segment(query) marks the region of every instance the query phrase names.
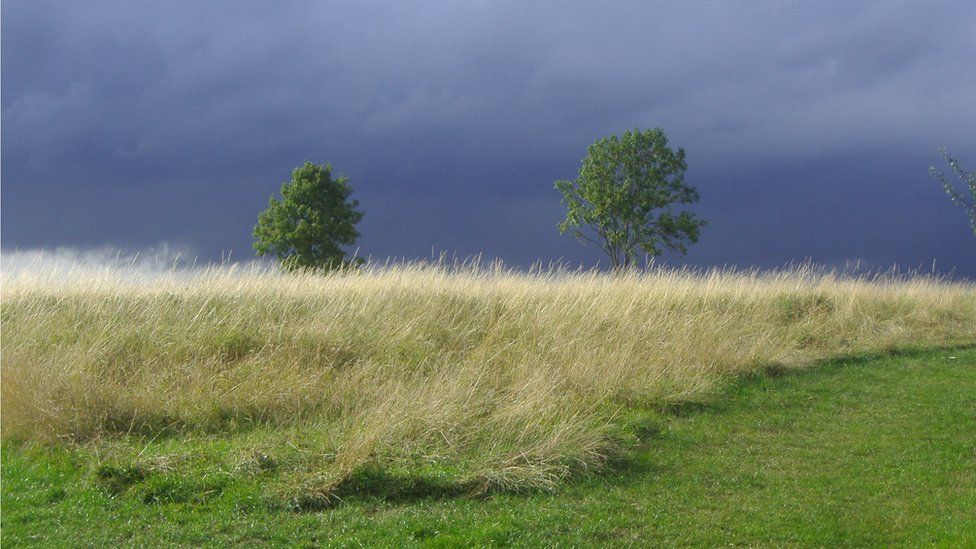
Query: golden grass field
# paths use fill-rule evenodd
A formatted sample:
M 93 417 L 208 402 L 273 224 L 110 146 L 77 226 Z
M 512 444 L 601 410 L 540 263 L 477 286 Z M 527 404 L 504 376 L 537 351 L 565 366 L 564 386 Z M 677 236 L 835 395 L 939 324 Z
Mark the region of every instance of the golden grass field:
M 87 269 L 54 273 L 26 271 L 2 276 L 2 438 L 11 444 L 79 445 L 103 451 L 161 437 L 228 441 L 227 469 L 260 468 L 266 459 L 287 465 L 300 491 L 326 494 L 363 469 L 443 470 L 474 490 L 546 487 L 575 472 L 601 466 L 624 441 L 615 436 L 614 420 L 622 410 L 651 408 L 705 397 L 733 376 L 807 365 L 820 358 L 909 347 L 976 343 L 976 285 L 924 277 L 848 277 L 804 267 L 777 272 L 696 272 L 664 269 L 620 274 L 563 271 L 520 273 L 499 268 L 396 265 L 329 274 L 283 274 L 263 268 L 219 268 L 177 271 L 146 277 L 116 269 Z

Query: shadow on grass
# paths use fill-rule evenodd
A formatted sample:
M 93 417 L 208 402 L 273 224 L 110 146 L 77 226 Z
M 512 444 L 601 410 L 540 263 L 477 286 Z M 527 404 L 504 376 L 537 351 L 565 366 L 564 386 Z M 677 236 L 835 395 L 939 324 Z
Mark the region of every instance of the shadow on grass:
M 976 343 L 928 347 L 909 346 L 888 349 L 880 351 L 845 354 L 818 360 L 805 367 L 791 367 L 775 363 L 764 366 L 755 373 L 741 376 L 735 380 L 731 387 L 743 388 L 750 385 L 767 379 L 787 376 L 792 377 L 799 377 L 829 373 L 842 370 L 847 367 L 864 365 L 876 361 L 895 358 L 919 358 L 939 353 L 967 351 L 976 349 Z
M 583 486 L 595 481 L 610 486 L 632 482 L 636 475 L 663 475 L 667 469 L 647 458 L 647 449 L 668 436 L 667 423 L 676 418 L 687 418 L 703 414 L 725 413 L 735 403 L 734 394 L 755 385 L 775 378 L 790 378 L 838 372 L 847 367 L 867 364 L 881 359 L 897 357 L 921 357 L 942 352 L 954 352 L 976 349 L 976 344 L 935 347 L 901 347 L 878 352 L 843 355 L 817 361 L 807 367 L 799 368 L 776 364 L 765 365 L 755 373 L 734 378 L 719 391 L 702 399 L 676 402 L 640 410 L 632 410 L 622 415 L 611 438 L 620 451 L 609 456 L 603 468 L 573 474 L 565 482 L 565 486 Z M 288 506 L 294 511 L 303 512 L 323 511 L 346 503 L 377 501 L 387 503 L 406 504 L 426 500 L 437 500 L 519 494 L 524 495 L 552 492 L 540 489 L 513 490 L 488 484 L 479 479 L 458 479 L 394 473 L 378 468 L 369 468 L 358 472 L 343 480 L 326 493 L 292 497 Z
M 396 474 L 377 467 L 370 467 L 355 472 L 327 490 L 304 490 L 287 498 L 285 507 L 294 512 L 313 512 L 327 510 L 349 502 L 379 502 L 407 504 L 424 500 L 439 500 L 472 497 L 476 492 L 476 485 L 472 482 L 460 482 L 454 479 L 410 474 Z
M 609 460 L 602 472 L 600 482 L 610 485 L 626 484 L 638 475 L 658 475 L 666 473 L 667 468 L 648 459 L 647 452 L 656 443 L 669 436 L 666 426 L 669 421 L 679 418 L 683 419 L 705 414 L 722 414 L 730 410 L 735 404 L 735 395 L 772 380 L 785 380 L 820 375 L 840 375 L 847 368 L 866 365 L 879 360 L 894 358 L 920 358 L 930 356 L 934 354 L 976 350 L 976 344 L 960 344 L 934 347 L 902 347 L 867 353 L 854 353 L 818 360 L 805 367 L 792 367 L 775 363 L 765 365 L 753 373 L 732 378 L 717 392 L 695 400 L 668 403 L 652 408 L 656 414 L 638 413 L 628 416 L 624 423 L 624 431 L 630 435 L 631 443 L 623 446 L 622 452 Z M 574 479 L 571 484 L 586 484 L 589 479 Z
M 175 415 L 147 413 L 141 410 L 116 410 L 107 414 L 95 436 L 120 437 L 142 437 L 148 440 L 160 441 L 177 438 L 191 434 L 199 435 L 220 434 L 240 434 L 271 426 L 287 425 L 293 422 L 294 418 L 279 418 L 273 417 L 258 405 L 240 406 L 230 409 L 216 409 L 209 416 L 200 418 L 188 418 Z M 312 416 L 317 411 L 313 406 L 302 412 L 302 416 Z M 81 437 L 76 442 L 84 442 L 92 437 Z
M 776 364 L 765 365 L 755 373 L 732 378 L 723 388 L 703 399 L 675 402 L 643 409 L 625 410 L 615 422 L 608 446 L 619 448 L 600 469 L 575 472 L 562 482 L 564 486 L 583 486 L 593 482 L 611 486 L 632 482 L 635 476 L 664 475 L 667 469 L 649 457 L 648 450 L 669 436 L 668 423 L 676 418 L 688 418 L 704 414 L 722 414 L 734 406 L 737 393 L 772 379 L 841 373 L 847 367 L 863 365 L 886 358 L 909 358 L 976 349 L 976 344 L 933 347 L 903 347 L 878 352 L 849 354 L 816 361 L 808 367 L 799 368 Z M 301 487 L 289 495 L 275 499 L 270 505 L 298 512 L 315 512 L 327 510 L 348 503 L 378 502 L 400 504 L 451 499 L 489 497 L 494 495 L 535 494 L 553 491 L 541 488 L 514 488 L 479 476 L 427 475 L 387 470 L 377 467 L 368 467 L 357 471 L 327 488 Z M 144 488 L 146 504 L 194 500 L 189 494 L 196 486 L 176 482 L 171 478 L 154 479 L 145 469 L 107 466 L 96 472 L 97 483 L 109 494 L 116 495 L 136 487 Z
M 190 502 L 199 503 L 221 494 L 227 483 L 227 478 L 213 478 L 209 479 L 172 473 L 160 473 L 142 464 L 101 464 L 94 472 L 94 483 L 109 497 L 115 498 L 127 493 L 132 493 L 145 504 L 185 503 Z

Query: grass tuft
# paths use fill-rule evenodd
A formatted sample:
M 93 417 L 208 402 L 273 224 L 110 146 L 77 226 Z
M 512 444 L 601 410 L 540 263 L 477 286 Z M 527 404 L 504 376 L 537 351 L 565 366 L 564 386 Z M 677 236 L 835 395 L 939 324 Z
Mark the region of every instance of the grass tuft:
M 593 272 L 518 273 L 497 268 L 400 265 L 320 275 L 234 269 L 175 272 L 149 279 L 101 270 L 55 274 L 23 272 L 3 278 L 0 314 L 3 335 L 0 433 L 7 444 L 76 445 L 91 455 L 97 483 L 113 493 L 139 485 L 152 502 L 179 501 L 216 488 L 172 484 L 180 470 L 196 467 L 215 475 L 275 475 L 285 479 L 279 492 L 297 509 L 326 507 L 351 496 L 408 498 L 550 490 L 568 478 L 604 467 L 627 441 L 649 437 L 649 432 L 621 436 L 616 420 L 634 410 L 665 410 L 680 416 L 737 376 L 782 373 L 821 358 L 920 346 L 976 343 L 976 289 L 973 284 L 922 277 L 851 278 L 807 268 L 772 273 L 658 270 L 610 275 Z M 201 458 L 174 462 L 166 472 L 150 460 L 187 450 L 180 445 L 198 448 Z M 103 464 L 106 447 L 126 447 L 121 464 Z

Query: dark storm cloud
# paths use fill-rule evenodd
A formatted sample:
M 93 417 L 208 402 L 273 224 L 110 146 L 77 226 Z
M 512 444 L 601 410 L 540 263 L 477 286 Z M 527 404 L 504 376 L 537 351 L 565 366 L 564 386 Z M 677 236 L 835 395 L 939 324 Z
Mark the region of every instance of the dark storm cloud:
M 618 3 L 612 8 L 562 3 L 167 3 L 151 5 L 127 2 L 51 4 L 25 1 L 2 4 L 3 248 L 185 243 L 212 257 L 227 249 L 249 256 L 249 231 L 268 196 L 301 160 L 329 161 L 350 177 L 365 210 L 361 253 L 415 257 L 439 250 L 496 255 L 518 264 L 559 257 L 590 262 L 599 256 L 554 232 L 561 210 L 551 182 L 574 174 L 586 146 L 598 136 L 636 126 L 662 126 L 689 155 L 689 178 L 702 192 L 700 212 L 711 220 L 688 260 L 698 264 L 774 265 L 805 258 L 836 264 L 858 259 L 881 265 L 938 265 L 976 276 L 976 249 L 962 212 L 951 208 L 926 172 L 943 144 L 976 168 L 976 6 L 969 2 L 804 2 Z

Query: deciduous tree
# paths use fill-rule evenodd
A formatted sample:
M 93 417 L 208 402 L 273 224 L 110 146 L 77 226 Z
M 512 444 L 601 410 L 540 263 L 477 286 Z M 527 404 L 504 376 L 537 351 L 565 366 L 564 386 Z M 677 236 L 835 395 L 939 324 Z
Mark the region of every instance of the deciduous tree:
M 567 207 L 567 217 L 559 226 L 560 233 L 568 233 L 587 243 L 596 244 L 607 254 L 614 269 L 628 268 L 634 264 L 639 252 L 655 257 L 668 248 L 685 254 L 689 244 L 697 242 L 704 221 L 688 211 L 675 211 L 674 205 L 698 202 L 698 191 L 684 181 L 686 167 L 684 149 L 671 150 L 663 130 L 656 128 L 651 130 L 629 129 L 620 138 L 612 134 L 597 141 L 589 147 L 576 180 L 558 180 L 554 187 L 563 194 L 563 202 Z
M 962 169 L 954 158 L 943 147 L 940 151 L 943 158 L 957 178 L 962 182 L 964 190 L 960 192 L 944 173 L 930 166 L 930 172 L 942 185 L 945 192 L 953 203 L 963 208 L 967 214 L 975 237 L 976 235 L 976 172 L 968 172 Z
M 258 256 L 273 255 L 279 259 L 283 267 L 290 270 L 306 268 L 333 269 L 350 263 L 341 247 L 353 245 L 359 235 L 354 226 L 363 218 L 363 212 L 357 210 L 358 201 L 349 199 L 352 191 L 346 177 L 333 178 L 331 165 L 320 166 L 306 161 L 302 166 L 293 170 L 291 181 L 281 184 L 281 200 L 272 195 L 268 208 L 260 214 L 253 234 L 255 241 L 253 245 Z

